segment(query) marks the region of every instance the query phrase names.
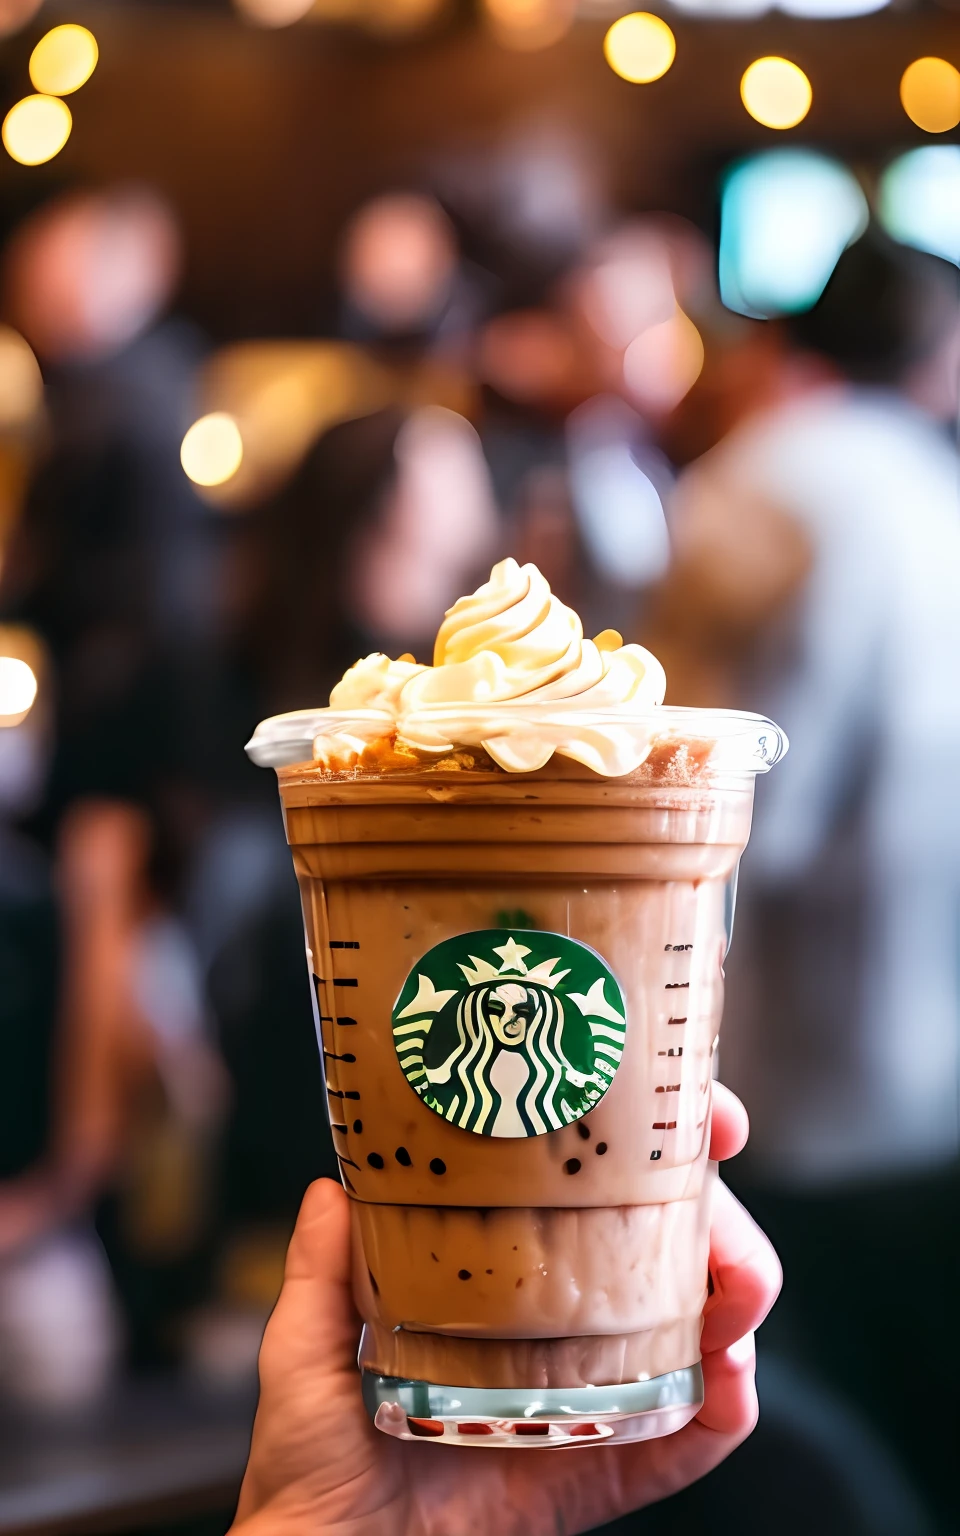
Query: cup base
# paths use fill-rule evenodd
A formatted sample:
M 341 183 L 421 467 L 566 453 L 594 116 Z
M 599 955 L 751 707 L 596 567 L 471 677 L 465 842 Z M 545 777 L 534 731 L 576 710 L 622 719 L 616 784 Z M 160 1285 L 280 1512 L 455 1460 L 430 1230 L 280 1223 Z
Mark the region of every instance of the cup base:
M 652 1379 L 611 1386 L 535 1389 L 458 1387 L 380 1375 L 363 1369 L 362 1390 L 365 1407 L 377 1428 L 396 1439 L 487 1448 L 542 1449 L 646 1440 L 674 1433 L 692 1419 L 703 1403 L 703 1373 L 699 1363 Z

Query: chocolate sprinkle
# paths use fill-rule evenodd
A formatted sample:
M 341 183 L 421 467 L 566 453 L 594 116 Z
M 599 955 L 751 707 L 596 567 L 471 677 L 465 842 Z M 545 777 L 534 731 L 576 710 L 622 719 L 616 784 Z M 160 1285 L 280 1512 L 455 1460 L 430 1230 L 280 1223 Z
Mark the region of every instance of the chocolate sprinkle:
M 582 1165 L 579 1159 L 575 1158 L 569 1158 L 564 1165 L 564 1171 L 569 1175 L 574 1175 L 580 1171 Z
M 433 1158 L 430 1163 L 430 1169 L 434 1174 L 441 1175 L 446 1174 L 446 1164 L 441 1158 Z
M 381 1169 L 384 1167 L 384 1158 L 379 1154 L 374 1152 L 367 1155 L 367 1162 L 372 1168 Z
M 591 1135 L 590 1129 L 581 1122 L 578 1122 L 577 1127 L 578 1133 L 582 1139 L 589 1140 Z
M 463 1282 L 472 1278 L 471 1272 L 465 1269 L 461 1269 L 458 1273 L 458 1278 Z
M 596 1154 L 602 1156 L 607 1152 L 608 1146 L 606 1142 L 599 1142 L 595 1148 Z
M 353 1130 L 356 1135 L 362 1134 L 363 1128 L 362 1120 L 356 1119 L 353 1123 Z
M 404 1167 L 410 1167 L 412 1164 L 411 1156 L 405 1147 L 401 1146 L 396 1149 L 395 1154 L 396 1161 Z

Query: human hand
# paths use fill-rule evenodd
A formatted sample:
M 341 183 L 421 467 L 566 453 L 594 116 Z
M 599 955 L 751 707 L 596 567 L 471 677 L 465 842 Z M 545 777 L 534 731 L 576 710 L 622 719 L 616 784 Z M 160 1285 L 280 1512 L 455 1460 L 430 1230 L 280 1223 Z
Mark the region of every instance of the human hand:
M 260 1358 L 261 1395 L 247 1471 L 231 1536 L 488 1536 L 570 1536 L 669 1495 L 709 1472 L 752 1431 L 757 1415 L 753 1332 L 772 1306 L 780 1286 L 780 1267 L 770 1244 L 729 1191 L 718 1184 L 713 1212 L 710 1266 L 713 1290 L 706 1306 L 702 1342 L 705 1403 L 694 1420 L 673 1436 L 632 1444 L 530 1454 L 410 1444 L 382 1434 L 370 1423 L 361 1401 L 356 1361 L 360 1324 L 354 1308 L 350 1280 L 348 1199 L 337 1184 L 319 1180 L 307 1190 L 289 1250 L 283 1289 L 265 1335 Z M 737 1098 L 715 1084 L 711 1156 L 721 1159 L 734 1155 L 746 1141 L 747 1117 Z

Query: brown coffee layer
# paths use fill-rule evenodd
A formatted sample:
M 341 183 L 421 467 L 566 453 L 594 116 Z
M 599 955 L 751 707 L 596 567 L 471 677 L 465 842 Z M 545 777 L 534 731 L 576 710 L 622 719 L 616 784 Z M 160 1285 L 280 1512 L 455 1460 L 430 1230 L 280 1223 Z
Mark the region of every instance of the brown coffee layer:
M 354 1292 L 363 1318 L 380 1326 L 472 1338 L 559 1338 L 575 1335 L 637 1333 L 681 1320 L 698 1320 L 705 1300 L 709 1234 L 709 1186 L 701 1197 L 662 1204 L 601 1209 L 451 1209 L 353 1204 Z
M 361 1341 L 359 1363 L 364 1368 L 382 1375 L 456 1386 L 530 1389 L 612 1385 L 643 1380 L 689 1367 L 700 1359 L 701 1318 L 681 1318 L 642 1332 L 591 1337 L 519 1340 L 467 1339 L 389 1330 L 377 1324 L 366 1324 Z

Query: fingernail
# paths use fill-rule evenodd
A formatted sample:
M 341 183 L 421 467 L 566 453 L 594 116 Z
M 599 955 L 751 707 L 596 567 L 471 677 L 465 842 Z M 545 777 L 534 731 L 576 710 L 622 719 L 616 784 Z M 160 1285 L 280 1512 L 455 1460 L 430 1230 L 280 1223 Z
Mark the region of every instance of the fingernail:
M 754 1365 L 756 1357 L 755 1335 L 752 1330 L 727 1348 L 726 1354 L 729 1363 L 740 1371 Z

